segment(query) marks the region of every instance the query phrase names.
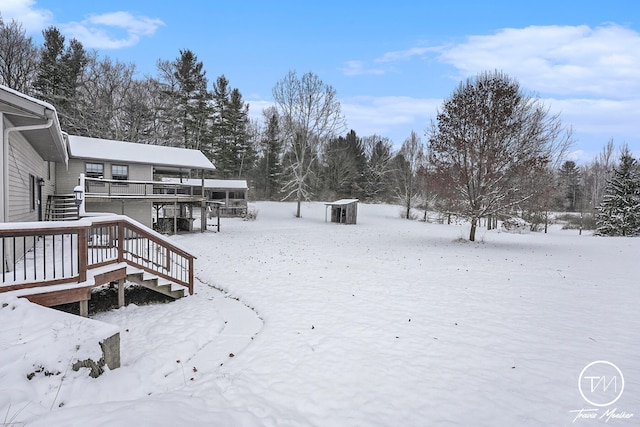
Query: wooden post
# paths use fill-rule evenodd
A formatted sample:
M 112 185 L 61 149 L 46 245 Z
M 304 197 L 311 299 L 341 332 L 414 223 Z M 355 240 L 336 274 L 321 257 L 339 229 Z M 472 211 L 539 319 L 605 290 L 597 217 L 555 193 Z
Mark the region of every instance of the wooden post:
M 87 236 L 89 227 L 83 227 L 78 230 L 77 252 L 78 254 L 78 282 L 85 282 L 87 279 L 87 273 L 88 251 L 88 240 Z
M 123 279 L 119 279 L 118 282 L 118 306 L 119 308 L 124 306 L 125 305 L 124 284 L 125 280 Z
M 189 270 L 189 294 L 193 296 L 194 288 L 194 258 L 190 256 L 188 260 Z
M 88 317 L 88 300 L 81 300 L 83 301 L 79 301 L 79 306 L 80 316 L 87 317 Z
M 117 226 L 117 239 L 118 251 L 118 262 L 123 262 L 124 260 L 124 242 L 125 234 L 124 225 L 124 221 L 118 221 Z

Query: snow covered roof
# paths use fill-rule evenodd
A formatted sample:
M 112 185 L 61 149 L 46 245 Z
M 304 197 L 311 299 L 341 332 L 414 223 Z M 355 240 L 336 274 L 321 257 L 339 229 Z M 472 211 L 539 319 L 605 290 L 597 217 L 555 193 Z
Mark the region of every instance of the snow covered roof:
M 354 203 L 356 203 L 360 200 L 358 199 L 341 199 L 334 202 L 328 202 L 324 204 L 328 206 L 346 205 Z
M 6 130 L 15 129 L 22 134 L 44 160 L 67 164 L 68 157 L 67 148 L 55 108 L 49 103 L 29 96 L 0 84 L 0 111 L 12 124 Z
M 193 169 L 216 170 L 213 165 L 202 152 L 198 150 L 145 144 L 69 135 L 68 139 L 71 158 L 76 158 L 115 161 L 129 163 L 150 164 L 154 166 L 163 167 Z
M 204 184 L 205 188 L 221 189 L 248 189 L 248 185 L 246 180 L 235 180 L 213 179 L 206 179 Z M 198 187 L 202 186 L 202 180 L 200 179 L 161 178 L 163 182 L 174 183 L 181 183 L 190 186 L 194 186 Z

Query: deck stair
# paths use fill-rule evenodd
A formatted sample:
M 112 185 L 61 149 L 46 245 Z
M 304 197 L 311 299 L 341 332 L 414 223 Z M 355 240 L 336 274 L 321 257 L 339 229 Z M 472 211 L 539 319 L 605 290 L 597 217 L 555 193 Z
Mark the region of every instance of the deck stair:
M 78 209 L 75 203 L 75 199 L 73 195 L 49 195 L 47 199 L 45 214 L 45 221 L 61 221 L 74 220 L 78 219 Z
M 127 269 L 127 274 L 126 279 L 129 281 L 149 289 L 160 293 L 175 299 L 178 299 L 184 297 L 185 291 L 186 288 L 142 270 L 129 266 Z

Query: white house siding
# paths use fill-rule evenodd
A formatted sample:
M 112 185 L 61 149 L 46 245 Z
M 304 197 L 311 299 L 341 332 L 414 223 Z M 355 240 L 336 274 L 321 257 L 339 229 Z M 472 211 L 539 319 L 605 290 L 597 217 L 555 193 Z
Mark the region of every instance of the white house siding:
M 56 173 L 56 194 L 60 195 L 73 194 L 73 188 L 79 184 L 79 178 L 81 173 L 84 173 L 84 162 L 79 162 L 79 161 L 70 159 L 68 163 L 68 169 L 62 166 L 57 168 Z
M 57 194 L 72 194 L 74 187 L 78 185 L 80 174 L 85 172 L 85 163 L 100 163 L 104 165 L 104 179 L 112 179 L 111 170 L 112 162 L 106 161 L 78 159 L 70 159 L 68 170 L 60 170 L 57 174 Z M 129 180 L 138 181 L 149 181 L 153 180 L 153 169 L 151 165 L 143 164 L 130 164 L 117 162 L 116 165 L 127 165 L 129 170 Z
M 9 136 L 8 157 L 8 210 L 6 222 L 29 222 L 38 220 L 38 209 L 37 200 L 33 210 L 31 201 L 30 188 L 31 175 L 34 177 L 34 197 L 37 197 L 38 182 L 41 177 L 44 181 L 42 188 L 41 202 L 42 216 L 45 216 L 46 201 L 49 194 L 53 194 L 55 187 L 55 164 L 43 160 L 21 134 L 14 132 Z M 22 254 L 33 246 L 33 242 L 27 239 L 26 244 L 24 239 L 16 239 L 13 243 L 12 239 L 6 239 L 5 246 L 3 268 L 8 271 L 12 271 L 15 260 L 13 258 L 14 243 L 16 255 L 20 258 Z
M 45 179 L 42 189 L 42 214 L 44 214 L 46 200 L 48 195 L 53 193 L 55 184 L 55 173 L 49 175 L 49 162 L 43 160 L 21 134 L 15 132 L 10 134 L 8 152 L 8 180 L 9 184 L 8 199 L 8 213 L 7 222 L 38 221 L 38 206 L 31 206 L 30 184 L 31 176 L 35 177 L 33 190 L 37 196 L 39 178 Z
M 119 214 L 125 215 L 137 221 L 150 228 L 154 225 L 152 220 L 153 214 L 152 201 L 136 201 L 124 200 L 124 202 L 117 200 L 116 201 L 94 202 L 85 203 L 85 210 L 88 212 L 99 212 Z

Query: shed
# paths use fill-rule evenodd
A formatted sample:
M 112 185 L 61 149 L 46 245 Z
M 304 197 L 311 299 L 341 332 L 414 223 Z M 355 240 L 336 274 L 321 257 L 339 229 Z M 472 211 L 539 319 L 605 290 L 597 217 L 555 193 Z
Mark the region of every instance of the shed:
M 357 211 L 358 199 L 342 199 L 329 203 L 325 203 L 326 207 L 325 216 L 325 223 L 327 220 L 327 209 L 331 209 L 331 223 L 352 224 L 356 224 L 357 220 Z

